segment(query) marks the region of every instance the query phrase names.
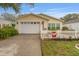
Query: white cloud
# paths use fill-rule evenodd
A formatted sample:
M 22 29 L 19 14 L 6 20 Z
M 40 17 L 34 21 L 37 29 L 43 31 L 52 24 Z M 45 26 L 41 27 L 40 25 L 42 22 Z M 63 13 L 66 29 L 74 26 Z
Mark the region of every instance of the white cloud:
M 79 13 L 78 10 L 78 9 L 73 8 L 72 10 L 72 7 L 66 7 L 68 8 L 64 7 L 62 8 L 51 8 L 44 11 L 43 13 L 46 14 L 59 18 L 60 18 L 66 15 L 67 14 L 75 13 Z
M 38 7 L 33 7 L 35 8 L 31 8 L 32 11 L 36 9 L 38 9 Z
M 49 9 L 46 11 L 52 11 L 63 10 L 68 9 L 66 8 L 52 8 L 54 9 Z
M 77 13 L 79 13 L 79 12 L 66 12 L 54 11 L 53 12 L 51 11 L 47 12 L 44 12 L 44 14 L 47 14 L 57 18 L 60 18 L 68 14 Z
M 42 13 L 46 14 L 59 18 L 60 18 L 66 15 L 66 14 L 79 13 L 79 11 L 76 9 L 72 10 L 71 11 L 72 7 L 68 8 L 58 8 L 48 9 Z

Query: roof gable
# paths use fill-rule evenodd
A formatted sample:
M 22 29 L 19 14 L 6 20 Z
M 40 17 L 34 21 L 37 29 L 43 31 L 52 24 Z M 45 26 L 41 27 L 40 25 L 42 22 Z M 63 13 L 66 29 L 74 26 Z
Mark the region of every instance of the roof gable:
M 18 16 L 18 19 L 25 17 L 27 17 L 31 15 L 34 16 L 39 17 L 48 21 L 50 19 L 45 18 L 35 14 L 31 13 L 32 14 L 26 14 Z

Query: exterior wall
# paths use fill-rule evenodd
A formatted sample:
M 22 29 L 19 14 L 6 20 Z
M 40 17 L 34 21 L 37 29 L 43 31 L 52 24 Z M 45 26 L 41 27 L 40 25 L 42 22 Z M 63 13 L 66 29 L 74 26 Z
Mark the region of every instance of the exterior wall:
M 79 31 L 79 23 L 72 23 L 68 24 L 64 24 L 63 26 L 65 26 L 69 28 L 69 29 L 73 29 L 74 30 Z

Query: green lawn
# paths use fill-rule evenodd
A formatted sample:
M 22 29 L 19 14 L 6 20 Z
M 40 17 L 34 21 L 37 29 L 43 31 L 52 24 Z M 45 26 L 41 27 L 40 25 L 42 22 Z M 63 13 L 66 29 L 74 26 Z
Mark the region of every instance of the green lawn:
M 79 49 L 77 49 L 75 48 L 75 44 L 78 44 L 79 42 L 79 41 L 61 41 L 47 40 L 43 40 L 42 43 L 42 52 L 44 56 L 79 56 Z

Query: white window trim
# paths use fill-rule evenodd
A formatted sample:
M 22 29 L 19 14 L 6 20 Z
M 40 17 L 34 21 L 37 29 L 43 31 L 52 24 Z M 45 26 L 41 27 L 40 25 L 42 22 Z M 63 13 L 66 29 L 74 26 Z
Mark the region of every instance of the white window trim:
M 60 23 L 49 23 L 48 22 L 48 27 L 53 27 L 52 26 L 52 24 L 54 24 L 55 30 L 57 26 L 57 24 L 59 24 L 60 29 L 59 30 L 61 29 L 61 24 Z M 49 25 L 50 24 L 50 26 Z

